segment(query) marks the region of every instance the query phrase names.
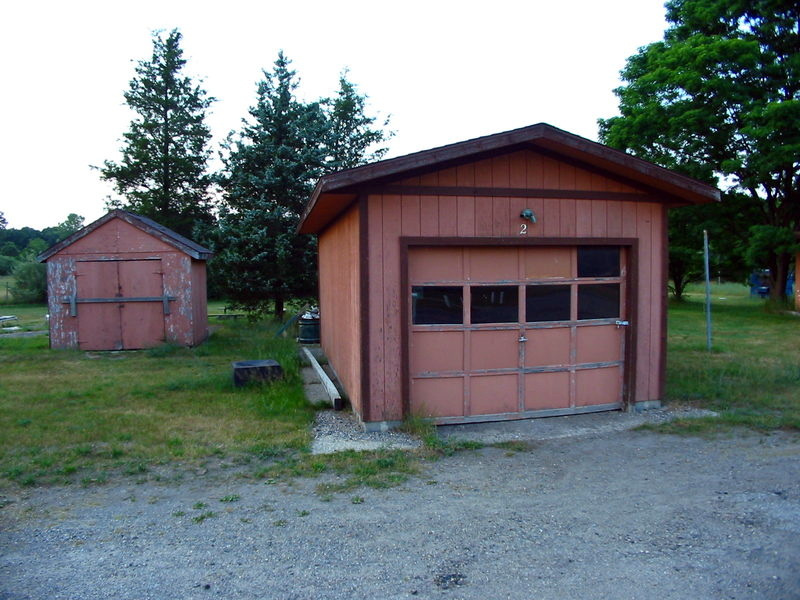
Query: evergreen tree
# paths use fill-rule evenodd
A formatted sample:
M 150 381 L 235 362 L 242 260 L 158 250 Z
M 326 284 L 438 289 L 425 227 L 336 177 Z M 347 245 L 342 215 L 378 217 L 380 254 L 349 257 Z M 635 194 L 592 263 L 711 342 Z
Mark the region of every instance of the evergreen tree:
M 282 318 L 285 300 L 291 297 L 314 295 L 316 287 L 314 239 L 308 236 L 299 236 L 294 233 L 302 211 L 316 180 L 322 173 L 325 160 L 324 144 L 326 131 L 326 119 L 319 103 L 302 104 L 295 96 L 298 81 L 288 59 L 280 52 L 271 73 L 264 71 L 264 79 L 258 84 L 256 105 L 249 110 L 251 121 L 245 121 L 240 135 L 228 139 L 220 184 L 226 196 L 220 215 L 220 237 L 225 244 L 216 263 L 225 273 L 225 293 L 233 303 L 253 313 L 264 313 L 270 300 L 273 304 L 276 317 Z
M 388 135 L 373 126 L 375 119 L 365 114 L 365 96 L 360 95 L 344 73 L 340 77 L 340 88 L 334 98 L 308 103 L 301 102 L 295 95 L 299 82 L 285 55 L 280 52 L 271 73 L 264 72 L 264 79 L 258 84 L 257 101 L 238 136 L 230 136 L 225 147 L 224 170 L 219 179 L 225 194 L 217 236 L 207 236 L 218 255 L 211 262 L 210 269 L 225 273 L 222 291 L 232 303 L 254 314 L 265 313 L 271 305 L 277 318 L 282 318 L 285 301 L 290 298 L 313 296 L 316 292 L 316 238 L 294 233 L 317 178 L 325 173 L 360 165 L 385 155 L 386 148 L 370 149 L 388 140 Z
M 752 230 L 750 239 L 761 247 L 768 238 L 776 240 L 771 252 L 750 252 L 761 257 L 771 272 L 771 290 L 774 298 L 783 297 L 793 247 L 784 243 L 800 224 L 800 33 L 800 6 L 793 0 L 670 0 L 666 4 L 669 26 L 662 41 L 650 44 L 628 59 L 622 74 L 625 85 L 614 92 L 619 96 L 621 116 L 599 121 L 601 141 L 708 182 L 721 176 L 760 206 L 760 219 L 746 226 L 768 226 L 772 234 L 765 237 L 763 228 Z
M 1 210 L 0 213 L 0 229 L 6 229 L 7 227 L 7 220 L 4 215 L 4 214 Z
M 206 112 L 214 99 L 181 72 L 186 63 L 180 45 L 181 33 L 174 29 L 164 40 L 160 34 L 153 35 L 153 52 L 150 60 L 139 62 L 129 90 L 124 95 L 127 105 L 138 115 L 131 122 L 129 131 L 124 134 L 125 146 L 121 148 L 122 158 L 121 162 L 106 161 L 100 170 L 102 179 L 112 181 L 116 190 L 124 199 L 109 202 L 110 207 L 121 207 L 151 218 L 183 235 L 190 236 L 196 222 L 211 222 L 211 204 L 208 193 L 211 180 L 206 171 L 211 133 L 205 123 Z
M 372 149 L 385 143 L 393 134 L 380 129 L 373 128 L 376 118 L 366 115 L 366 96 L 358 94 L 356 86 L 347 79 L 347 69 L 339 76 L 339 89 L 335 97 L 322 101 L 328 120 L 326 147 L 327 155 L 326 172 L 332 172 L 355 167 L 379 160 L 387 153 L 388 148 L 384 146 Z M 383 123 L 383 127 L 387 127 L 389 123 L 388 117 Z

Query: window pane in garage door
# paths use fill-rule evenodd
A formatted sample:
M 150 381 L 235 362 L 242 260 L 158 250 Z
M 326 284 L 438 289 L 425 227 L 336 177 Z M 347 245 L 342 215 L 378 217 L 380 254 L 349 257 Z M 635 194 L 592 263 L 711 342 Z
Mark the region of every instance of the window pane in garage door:
M 561 321 L 570 320 L 570 285 L 542 285 L 540 286 L 526 286 L 526 322 Z
M 615 246 L 579 246 L 577 262 L 578 270 L 578 277 L 620 277 L 620 248 Z
M 475 286 L 471 288 L 471 320 L 472 324 L 491 323 L 503 323 L 518 322 L 519 318 L 518 301 L 518 286 Z
M 619 284 L 595 284 L 591 285 L 580 285 L 578 288 L 578 320 L 610 318 L 618 318 L 620 313 L 620 288 Z
M 463 324 L 463 291 L 461 287 L 449 286 L 413 286 L 412 291 L 412 324 Z

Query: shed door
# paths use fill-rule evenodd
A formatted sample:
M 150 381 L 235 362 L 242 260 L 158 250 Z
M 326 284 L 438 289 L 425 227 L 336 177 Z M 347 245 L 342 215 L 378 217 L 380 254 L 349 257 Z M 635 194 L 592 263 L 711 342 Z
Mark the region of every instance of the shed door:
M 163 284 L 160 260 L 120 260 L 116 261 L 85 261 L 77 263 L 78 333 L 79 347 L 84 350 L 122 350 L 146 348 L 156 346 L 164 341 L 164 311 L 163 302 L 158 300 L 140 301 L 144 298 L 159 298 L 163 296 Z
M 462 248 L 412 248 L 409 253 L 410 311 L 410 401 L 412 413 L 436 417 L 440 422 L 505 418 L 572 413 L 619 408 L 623 402 L 626 295 L 625 250 L 617 246 L 582 246 L 578 247 Z

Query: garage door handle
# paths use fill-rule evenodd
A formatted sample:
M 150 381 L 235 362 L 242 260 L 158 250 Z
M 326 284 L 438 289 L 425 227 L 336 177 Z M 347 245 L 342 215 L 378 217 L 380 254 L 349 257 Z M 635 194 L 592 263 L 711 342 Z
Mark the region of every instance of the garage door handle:
M 520 342 L 524 342 L 528 341 L 526 337 L 523 335 L 522 337 L 521 335 L 518 341 Z
M 621 327 L 630 325 L 629 321 L 625 320 L 619 320 L 615 321 L 615 324 L 618 329 Z

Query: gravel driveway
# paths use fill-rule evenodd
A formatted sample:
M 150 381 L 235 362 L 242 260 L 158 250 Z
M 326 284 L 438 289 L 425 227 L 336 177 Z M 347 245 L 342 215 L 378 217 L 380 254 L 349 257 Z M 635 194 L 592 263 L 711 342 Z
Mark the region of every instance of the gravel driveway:
M 800 436 L 741 434 L 711 440 L 601 429 L 572 437 L 550 436 L 535 443 L 532 451 L 511 453 L 497 447 L 463 453 L 430 464 L 423 476 L 390 490 L 360 490 L 325 500 L 313 492 L 316 481 L 300 480 L 291 485 L 257 482 L 217 473 L 168 484 L 124 482 L 97 487 L 32 489 L 7 499 L 0 516 L 0 599 L 305 599 L 464 598 L 577 599 L 800 598 Z

